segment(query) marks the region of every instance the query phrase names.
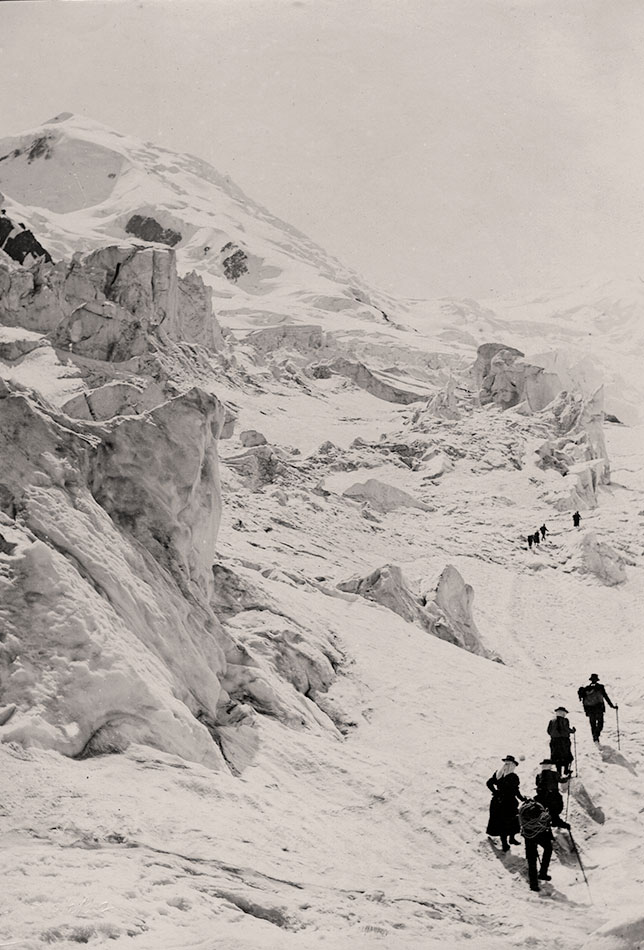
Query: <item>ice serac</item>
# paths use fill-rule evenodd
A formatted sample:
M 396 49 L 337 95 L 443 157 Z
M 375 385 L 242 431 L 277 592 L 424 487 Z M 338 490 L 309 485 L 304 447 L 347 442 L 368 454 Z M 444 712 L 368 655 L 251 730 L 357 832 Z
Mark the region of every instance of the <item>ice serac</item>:
M 0 615 L 4 638 L 0 648 L 0 682 L 4 702 L 15 702 L 17 710 L 3 731 L 3 739 L 54 748 L 69 756 L 120 749 L 132 739 L 217 767 L 224 764 L 218 747 L 202 723 L 204 716 L 216 721 L 229 640 L 208 604 L 209 570 L 220 507 L 213 446 L 223 413 L 214 397 L 193 391 L 137 419 L 122 419 L 109 426 L 74 422 L 27 393 L 2 383 L 0 390 L 0 493 L 4 535 L 15 547 L 5 559 L 1 582 Z M 183 433 L 181 457 L 175 458 L 179 434 Z
M 110 425 L 99 446 L 90 484 L 93 495 L 117 525 L 122 526 L 146 547 L 159 563 L 173 573 L 179 583 L 194 582 L 209 596 L 211 585 L 211 567 L 215 554 L 215 544 L 221 513 L 221 495 L 219 486 L 216 444 L 224 422 L 225 408 L 215 396 L 193 389 L 140 416 L 120 418 Z
M 433 510 L 430 506 L 401 489 L 376 479 L 367 479 L 367 481 L 350 486 L 342 492 L 347 497 L 361 501 L 366 501 L 376 510 L 384 513 L 393 511 L 402 507 L 418 509 L 425 511 Z
M 338 357 L 332 361 L 321 366 L 327 368 L 332 373 L 343 376 L 351 380 L 359 387 L 377 398 L 390 402 L 406 405 L 422 401 L 426 398 L 426 391 L 414 390 L 412 386 L 406 387 L 399 383 L 383 377 L 381 373 L 371 370 L 363 363 L 342 357 Z
M 436 635 L 469 651 L 480 655 L 489 656 L 488 652 L 482 645 L 479 632 L 473 617 L 474 588 L 466 583 L 457 569 L 451 565 L 447 565 L 441 573 L 433 590 L 425 594 L 426 607 L 432 617 Z
M 550 493 L 549 500 L 560 510 L 595 507 L 597 503 L 597 490 L 600 485 L 610 483 L 610 466 L 603 428 L 603 390 L 601 386 L 588 400 L 576 393 L 563 392 L 538 416 L 554 434 L 537 447 L 538 465 L 545 469 L 552 468 L 569 478 L 564 486 Z
M 468 651 L 490 659 L 491 655 L 482 643 L 479 632 L 474 621 L 472 607 L 474 596 L 473 588 L 464 581 L 458 570 L 451 565 L 445 567 L 432 590 L 419 597 L 413 594 L 407 584 L 400 568 L 396 565 L 386 564 L 367 575 L 353 577 L 339 583 L 337 589 L 349 593 L 354 593 L 391 610 L 409 622 L 420 625 L 431 634 Z
M 210 291 L 196 274 L 177 277 L 175 253 L 168 249 L 136 248 L 112 246 L 95 251 L 85 257 L 76 254 L 71 263 L 40 263 L 27 270 L 0 263 L 0 321 L 6 325 L 47 333 L 54 344 L 73 353 L 104 361 L 122 362 L 147 352 L 155 340 L 199 344 L 210 350 L 219 350 L 222 342 L 221 330 L 212 312 Z
M 530 412 L 538 412 L 547 406 L 562 389 L 562 384 L 556 374 L 546 372 L 542 367 L 529 363 L 521 358 L 525 355 L 519 350 L 499 344 L 483 344 L 478 350 L 477 359 L 473 367 L 473 374 L 479 389 L 479 398 L 482 405 L 494 403 L 504 408 L 512 408 L 525 401 Z
M 127 381 L 113 380 L 101 386 L 73 397 L 62 405 L 62 409 L 68 415 L 74 418 L 97 421 L 110 419 L 119 415 L 136 415 L 156 407 L 167 399 L 162 386 L 154 382 L 147 386 Z
M 426 620 L 418 599 L 412 594 L 405 581 L 400 567 L 392 564 L 387 564 L 376 569 L 366 576 L 350 578 L 337 584 L 338 589 L 345 592 L 358 594 L 366 599 L 388 608 L 411 623 L 419 623 L 427 628 Z
M 627 580 L 624 558 L 610 545 L 599 540 L 594 532 L 586 532 L 581 540 L 578 570 L 584 573 L 591 573 L 608 586 L 616 586 Z

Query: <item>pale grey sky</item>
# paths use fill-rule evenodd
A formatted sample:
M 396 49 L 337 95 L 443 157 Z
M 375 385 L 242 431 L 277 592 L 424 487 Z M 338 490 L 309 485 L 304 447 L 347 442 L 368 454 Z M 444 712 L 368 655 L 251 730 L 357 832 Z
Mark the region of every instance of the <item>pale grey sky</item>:
M 644 6 L 641 0 L 198 0 L 131 0 L 51 2 L 5 2 L 0 5 L 2 81 L 0 88 L 0 136 L 35 126 L 62 111 L 82 113 L 124 132 L 205 158 L 271 211 L 296 226 L 381 288 L 409 296 L 464 295 L 481 296 L 574 281 L 602 270 L 644 274 L 642 223 L 644 212 Z

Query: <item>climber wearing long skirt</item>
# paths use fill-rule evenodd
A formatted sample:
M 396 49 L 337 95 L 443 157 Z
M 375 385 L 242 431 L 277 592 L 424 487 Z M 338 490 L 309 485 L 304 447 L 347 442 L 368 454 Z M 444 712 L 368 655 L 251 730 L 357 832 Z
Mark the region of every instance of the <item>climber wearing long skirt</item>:
M 557 769 L 558 774 L 570 773 L 573 759 L 570 736 L 576 731 L 575 727 L 571 727 L 566 715 L 568 711 L 565 707 L 560 706 L 555 709 L 555 717 L 550 720 L 547 729 L 550 739 L 551 758 Z
M 502 759 L 503 763 L 485 784 L 492 793 L 490 804 L 489 819 L 486 833 L 491 836 L 500 836 L 503 851 L 508 851 L 511 844 L 521 844 L 515 837 L 519 830 L 518 811 L 518 801 L 524 801 L 524 797 L 520 791 L 520 781 L 516 771 L 519 763 L 511 754 Z

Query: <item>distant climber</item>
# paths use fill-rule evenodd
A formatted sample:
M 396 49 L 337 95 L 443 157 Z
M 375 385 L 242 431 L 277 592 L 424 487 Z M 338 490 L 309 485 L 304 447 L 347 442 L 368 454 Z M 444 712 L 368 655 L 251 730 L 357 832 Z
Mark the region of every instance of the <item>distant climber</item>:
M 540 543 L 540 539 L 539 530 L 537 530 L 533 535 L 533 540 L 535 545 L 539 545 Z
M 520 781 L 515 772 L 519 762 L 512 756 L 508 755 L 502 760 L 503 764 L 491 777 L 486 784 L 492 793 L 492 798 L 490 802 L 489 820 L 486 833 L 491 836 L 500 836 L 502 848 L 505 853 L 510 849 L 510 844 L 521 844 L 515 837 L 519 830 L 518 811 L 518 800 L 524 801 L 524 797 L 520 791 Z
M 541 535 L 541 539 L 545 541 L 546 534 L 548 534 L 549 533 L 547 528 L 545 524 L 543 524 L 540 528 Z
M 548 870 L 552 853 L 552 843 L 553 839 L 549 811 L 539 802 L 528 798 L 519 808 L 518 815 L 522 834 L 524 838 L 529 877 L 530 888 L 534 891 L 540 891 L 539 880 L 551 880 Z M 538 847 L 543 849 L 539 871 L 537 873 Z
M 536 776 L 536 800 L 548 809 L 552 826 L 570 830 L 570 825 L 561 819 L 564 804 L 562 795 L 559 790 L 559 784 L 569 781 L 569 776 L 560 777 L 556 774 L 554 762 L 550 759 L 544 759 L 540 764 L 543 770 Z
M 580 524 L 581 518 L 580 514 L 577 510 L 572 516 L 573 523 L 574 527 L 578 528 Z
M 547 729 L 550 739 L 551 758 L 557 769 L 558 776 L 565 772 L 570 774 L 573 758 L 571 747 L 570 735 L 576 731 L 574 727 L 571 727 L 566 715 L 568 711 L 565 707 L 561 706 L 555 709 L 555 717 L 550 720 Z
M 590 723 L 593 741 L 597 743 L 603 729 L 605 706 L 604 700 L 613 708 L 617 710 L 619 706 L 611 701 L 606 692 L 604 685 L 600 683 L 598 674 L 594 673 L 589 676 L 590 681 L 588 685 L 582 686 L 578 689 L 578 696 L 583 705 L 584 711 Z
M 534 539 L 532 534 L 529 534 L 527 538 L 528 546 L 528 550 L 532 550 L 533 543 Z

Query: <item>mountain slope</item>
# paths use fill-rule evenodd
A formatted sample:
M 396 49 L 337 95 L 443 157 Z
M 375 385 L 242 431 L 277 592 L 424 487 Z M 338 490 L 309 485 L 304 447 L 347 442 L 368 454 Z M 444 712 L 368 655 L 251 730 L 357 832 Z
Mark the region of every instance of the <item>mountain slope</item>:
M 452 947 L 635 950 L 641 940 L 642 822 L 639 773 L 644 766 L 641 614 L 644 604 L 640 508 L 644 509 L 641 432 L 603 421 L 598 366 L 583 366 L 584 392 L 575 392 L 580 325 L 573 313 L 563 329 L 555 303 L 541 302 L 512 317 L 500 303 L 387 301 L 387 317 L 363 299 L 384 300 L 197 160 L 142 145 L 80 118 L 64 116 L 1 147 L 0 184 L 10 221 L 27 224 L 56 261 L 0 257 L 0 760 L 8 784 L 0 813 L 5 868 L 0 942 L 36 950 L 52 945 L 141 948 L 404 948 Z M 577 777 L 567 805 L 595 903 L 563 835 L 558 838 L 551 883 L 537 896 L 526 887 L 520 848 L 504 856 L 485 834 L 489 796 L 484 783 L 509 752 L 519 757 L 522 789 L 528 795 L 548 746 L 546 722 L 563 701 L 577 727 Z M 599 748 L 594 745 L 575 693 L 595 668 L 620 706 L 621 750 L 611 712 Z M 628 333 L 597 320 L 597 338 L 612 361 L 628 346 Z M 563 350 L 546 372 L 518 354 L 551 341 Z M 528 550 L 525 537 L 546 523 L 550 532 L 540 548 Z M 626 362 L 623 376 L 635 394 L 639 383 Z M 583 527 L 573 531 L 570 514 L 579 506 Z

